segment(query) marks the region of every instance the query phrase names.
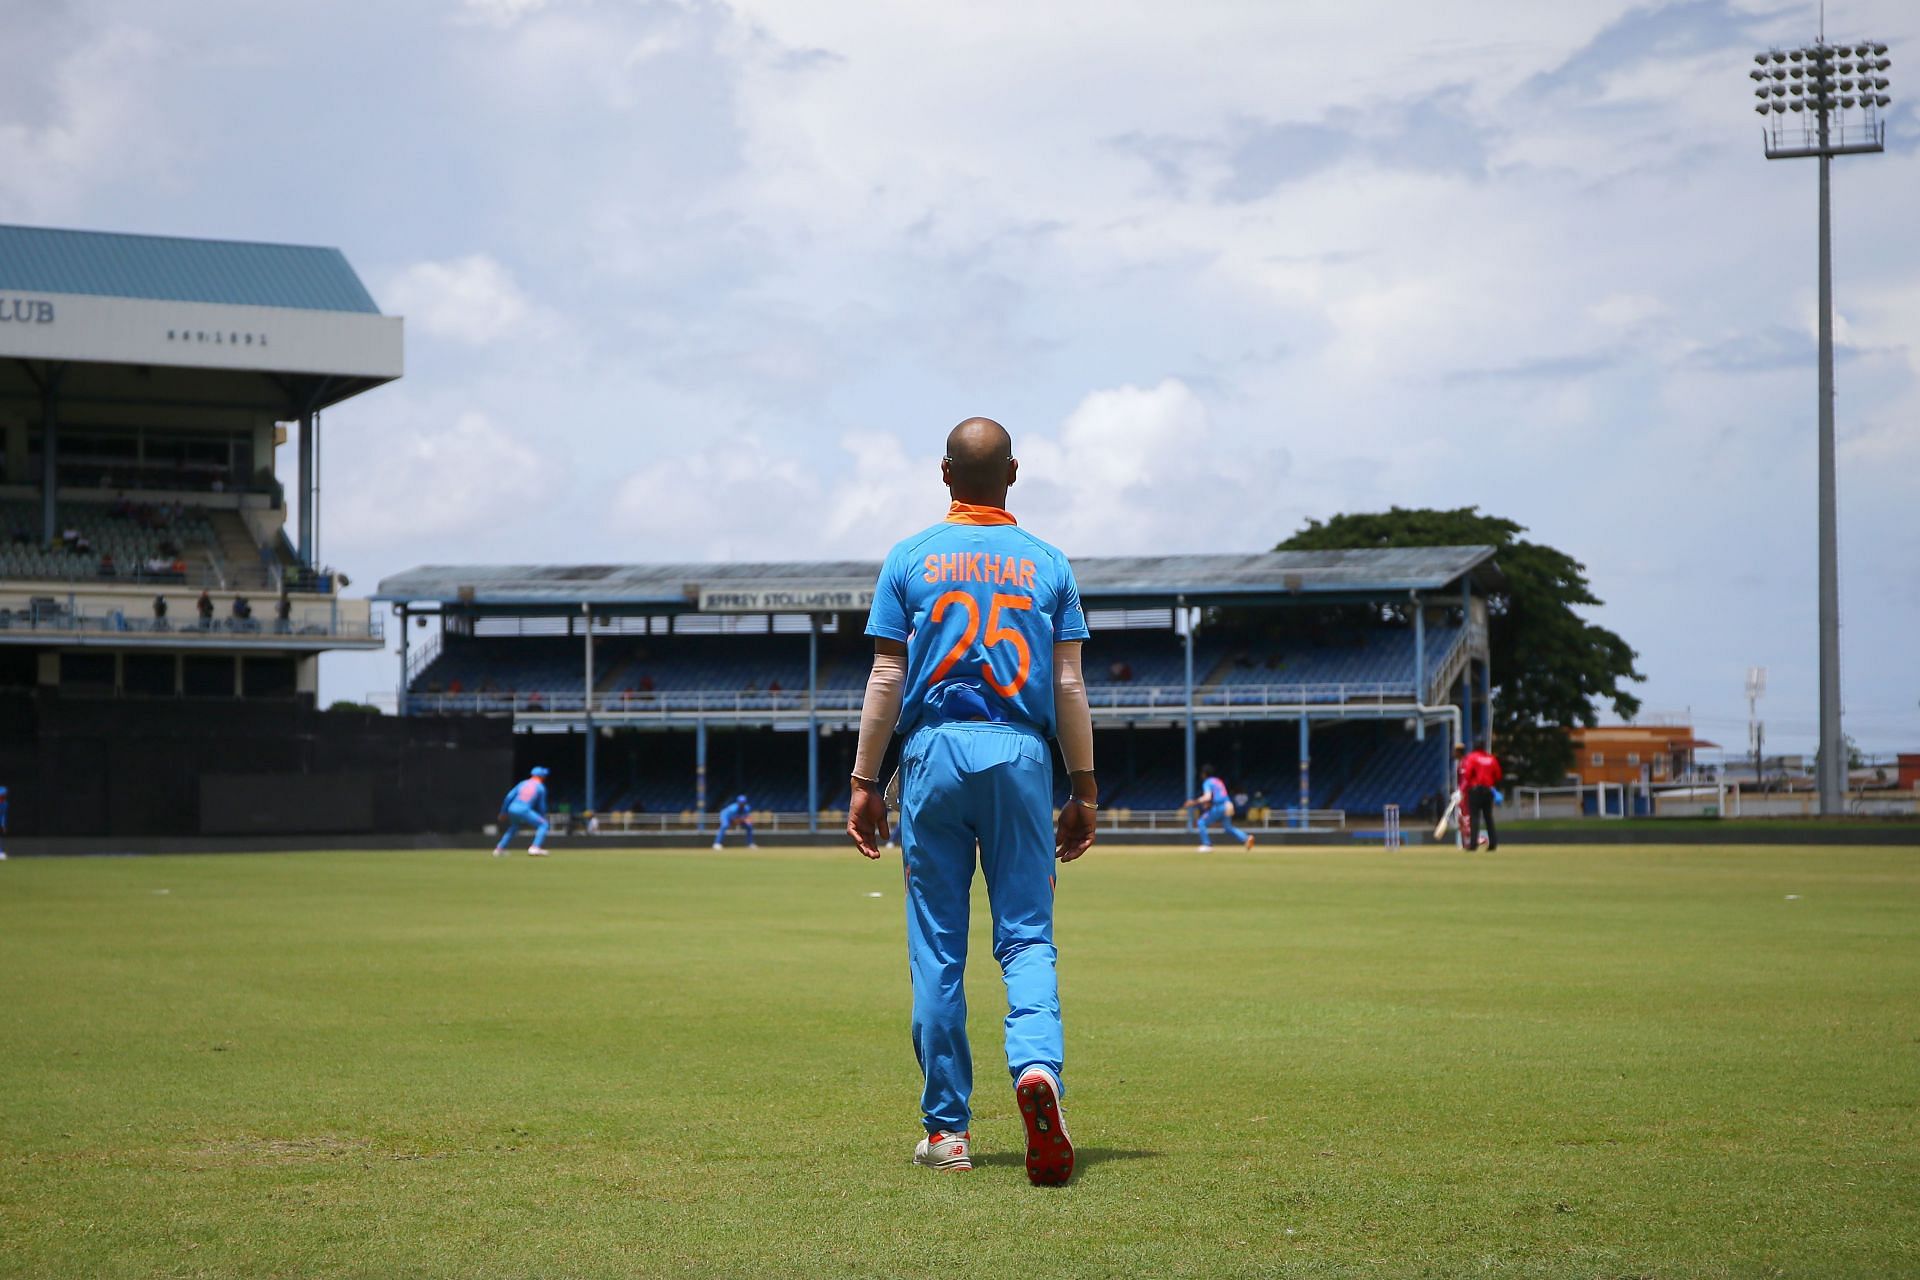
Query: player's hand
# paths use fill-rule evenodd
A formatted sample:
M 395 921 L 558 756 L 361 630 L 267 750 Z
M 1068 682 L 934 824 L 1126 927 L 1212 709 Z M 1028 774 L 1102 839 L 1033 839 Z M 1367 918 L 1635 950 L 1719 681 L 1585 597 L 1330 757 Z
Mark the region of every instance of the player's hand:
M 1061 809 L 1056 821 L 1056 858 L 1063 862 L 1073 861 L 1086 852 L 1095 841 L 1095 812 L 1070 799 Z
M 886 802 L 879 787 L 863 780 L 853 780 L 847 823 L 847 833 L 861 853 L 869 859 L 877 860 L 881 855 L 881 845 L 891 841 Z

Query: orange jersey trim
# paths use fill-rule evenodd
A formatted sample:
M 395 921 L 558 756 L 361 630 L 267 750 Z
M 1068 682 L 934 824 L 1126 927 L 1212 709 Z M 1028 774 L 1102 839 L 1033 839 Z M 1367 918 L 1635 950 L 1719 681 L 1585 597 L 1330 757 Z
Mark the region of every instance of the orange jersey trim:
M 1013 515 L 1002 508 L 964 503 L 956 500 L 951 503 L 945 523 L 982 526 L 1005 525 L 1017 525 L 1017 521 Z

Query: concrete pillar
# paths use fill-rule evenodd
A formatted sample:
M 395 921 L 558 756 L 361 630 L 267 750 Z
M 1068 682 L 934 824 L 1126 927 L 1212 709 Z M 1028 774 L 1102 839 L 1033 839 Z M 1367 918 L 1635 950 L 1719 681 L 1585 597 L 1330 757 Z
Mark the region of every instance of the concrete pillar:
M 398 609 L 399 633 L 399 676 L 396 713 L 400 716 L 408 716 L 408 672 L 409 654 L 408 611 L 403 604 Z
M 309 408 L 300 413 L 297 463 L 298 472 L 299 515 L 297 552 L 300 563 L 310 569 L 317 568 L 314 562 L 315 507 L 314 472 L 315 447 L 314 432 L 314 414 Z
M 1185 603 L 1184 597 L 1179 597 L 1177 604 L 1185 633 L 1184 658 L 1184 702 L 1185 712 L 1184 735 L 1185 771 L 1183 786 L 1189 794 L 1197 783 L 1197 752 L 1194 695 L 1194 620 Z
M 1300 813 L 1298 825 L 1307 826 L 1307 812 L 1311 806 L 1310 771 L 1310 718 L 1304 715 L 1298 721 L 1299 807 Z
M 708 742 L 707 725 L 704 719 L 696 721 L 695 737 L 696 832 L 704 832 L 704 826 L 707 801 L 707 758 Z
M 57 508 L 58 402 L 59 373 L 50 369 L 48 382 L 43 390 L 42 419 L 42 484 L 43 545 L 51 544 L 59 533 Z
M 807 737 L 808 805 L 808 829 L 811 834 L 818 834 L 820 805 L 819 786 L 819 737 L 817 713 L 817 688 L 819 620 L 817 615 L 810 615 L 808 659 L 808 733 Z
M 1418 704 L 1424 704 L 1426 699 L 1426 659 L 1424 639 L 1424 605 L 1418 593 L 1411 593 L 1413 605 L 1414 638 L 1415 694 L 1414 701 Z M 1425 717 L 1415 716 L 1415 736 L 1417 741 L 1424 741 L 1426 736 Z
M 585 768 L 584 809 L 592 813 L 596 808 L 595 782 L 597 758 L 596 754 L 597 738 L 593 716 L 594 670 L 594 653 L 590 604 L 582 603 L 582 622 L 585 636 L 584 681 Z

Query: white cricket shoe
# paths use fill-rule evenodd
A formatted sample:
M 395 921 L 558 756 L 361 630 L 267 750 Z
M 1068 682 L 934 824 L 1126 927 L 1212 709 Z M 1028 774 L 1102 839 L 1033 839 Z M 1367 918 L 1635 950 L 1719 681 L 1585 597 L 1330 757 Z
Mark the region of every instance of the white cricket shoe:
M 498 858 L 510 856 L 512 850 L 503 848 L 495 848 L 492 852 L 492 856 Z
M 1197 852 L 1213 852 L 1213 846 L 1209 844 L 1202 844 L 1195 847 Z
M 548 850 L 543 847 L 535 846 L 529 848 L 527 852 L 529 856 L 543 857 L 548 855 Z
M 1045 1066 L 1034 1065 L 1026 1068 L 1015 1083 L 1016 1100 L 1027 1135 L 1026 1167 L 1030 1183 L 1037 1186 L 1063 1185 L 1071 1178 L 1074 1165 L 1074 1152 L 1060 1104 L 1061 1090 L 1057 1076 Z
M 920 1140 L 915 1149 L 912 1163 L 942 1171 L 960 1171 L 971 1170 L 969 1130 L 956 1133 L 941 1131 Z

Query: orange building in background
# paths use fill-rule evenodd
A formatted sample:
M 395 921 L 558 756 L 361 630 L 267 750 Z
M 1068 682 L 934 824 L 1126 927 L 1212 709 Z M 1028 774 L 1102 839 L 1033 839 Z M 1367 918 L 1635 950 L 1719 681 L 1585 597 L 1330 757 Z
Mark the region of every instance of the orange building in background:
M 1573 772 L 1584 786 L 1599 782 L 1632 784 L 1644 778 L 1656 784 L 1684 777 L 1693 767 L 1695 750 L 1718 745 L 1696 738 L 1690 725 L 1615 725 L 1590 728 L 1576 727 L 1568 731 L 1574 748 Z

